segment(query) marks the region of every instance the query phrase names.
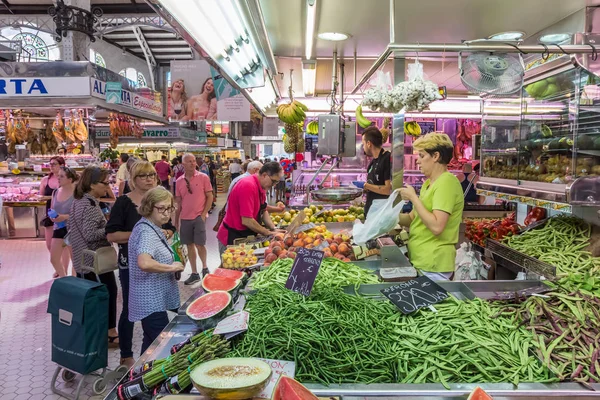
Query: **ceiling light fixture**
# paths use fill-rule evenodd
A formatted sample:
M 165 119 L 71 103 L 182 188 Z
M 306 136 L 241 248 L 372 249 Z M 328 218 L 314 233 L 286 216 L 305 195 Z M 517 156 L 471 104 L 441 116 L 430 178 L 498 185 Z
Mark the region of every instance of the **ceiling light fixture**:
M 302 77 L 303 91 L 305 96 L 310 97 L 314 96 L 315 92 L 316 78 L 316 60 L 306 60 L 302 62 Z
M 305 43 L 305 55 L 306 59 L 312 59 L 312 54 L 314 37 L 316 21 L 316 10 L 317 6 L 316 4 L 317 0 L 306 0 L 307 11 L 306 12 L 306 20 Z
M 263 83 L 263 67 L 258 51 L 254 42 L 251 38 L 237 1 L 229 0 L 158 0 L 161 4 L 208 54 L 240 87 L 245 88 L 259 85 Z
M 488 37 L 488 40 L 505 41 L 517 41 L 523 39 L 525 35 L 525 33 L 521 31 L 509 31 L 505 32 L 497 33 Z
M 248 94 L 256 105 L 261 108 L 263 112 L 272 105 L 277 102 L 277 96 L 276 91 L 274 87 L 273 81 L 270 77 L 266 77 L 264 86 L 256 87 L 251 89 L 247 89 Z
M 554 34 L 548 34 L 544 35 L 539 38 L 539 42 L 547 45 L 558 44 L 563 44 L 570 41 L 571 37 L 571 34 L 567 33 L 558 33 Z
M 331 41 L 342 41 L 347 39 L 351 36 L 349 35 L 344 33 L 336 32 L 322 32 L 324 33 L 319 33 L 318 36 L 321 39 Z

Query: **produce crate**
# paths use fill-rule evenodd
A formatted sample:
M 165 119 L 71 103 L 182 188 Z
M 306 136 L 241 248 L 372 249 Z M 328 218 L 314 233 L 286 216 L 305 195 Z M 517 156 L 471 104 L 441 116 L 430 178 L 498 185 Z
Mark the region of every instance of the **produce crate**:
M 552 277 L 556 277 L 556 267 L 532 257 L 515 250 L 503 244 L 488 238 L 486 244 L 486 249 L 490 251 L 494 254 L 522 268 L 548 278 Z

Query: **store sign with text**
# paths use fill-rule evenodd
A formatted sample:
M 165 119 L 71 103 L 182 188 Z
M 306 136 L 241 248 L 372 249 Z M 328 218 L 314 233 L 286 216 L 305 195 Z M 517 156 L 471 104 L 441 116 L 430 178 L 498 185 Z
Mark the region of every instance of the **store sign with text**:
M 121 105 L 125 106 L 144 112 L 158 116 L 162 116 L 162 103 L 155 100 L 147 98 L 135 93 L 125 90 L 121 90 Z M 107 100 L 107 83 L 94 78 L 91 78 L 91 96 Z
M 182 137 L 180 133 L 178 128 L 163 128 L 159 128 L 145 129 L 142 135 L 142 139 L 173 139 Z M 96 138 L 110 138 L 110 133 L 108 129 L 96 129 Z M 129 136 L 132 138 L 134 136 Z
M 5 97 L 53 97 L 90 96 L 89 77 L 41 77 L 37 78 L 31 77 L 11 77 L 9 78 L 0 78 L 0 98 Z

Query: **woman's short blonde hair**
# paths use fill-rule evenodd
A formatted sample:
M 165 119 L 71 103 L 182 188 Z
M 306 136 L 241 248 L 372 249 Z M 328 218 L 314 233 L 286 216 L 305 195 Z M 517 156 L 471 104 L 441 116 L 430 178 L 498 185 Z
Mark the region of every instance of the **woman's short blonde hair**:
M 143 197 L 138 211 L 140 215 L 147 218 L 151 216 L 153 212 L 155 205 L 168 200 L 173 207 L 174 201 L 173 196 L 168 190 L 161 186 L 158 186 L 148 191 Z
M 149 174 L 153 173 L 156 174 L 156 171 L 153 165 L 149 161 L 138 160 L 132 165 L 130 172 L 130 178 L 128 183 L 131 190 L 135 190 L 135 179 L 140 175 L 145 174 Z
M 424 151 L 433 156 L 436 152 L 439 153 L 439 163 L 446 165 L 452 161 L 454 145 L 447 134 L 440 132 L 433 132 L 420 137 L 413 144 L 413 149 L 419 151 Z

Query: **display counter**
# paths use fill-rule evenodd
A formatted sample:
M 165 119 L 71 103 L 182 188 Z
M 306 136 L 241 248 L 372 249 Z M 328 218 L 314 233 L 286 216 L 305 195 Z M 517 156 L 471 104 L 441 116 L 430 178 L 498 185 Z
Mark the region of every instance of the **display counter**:
M 343 399 L 424 398 L 434 399 L 463 398 L 478 386 L 496 399 L 513 399 L 534 398 L 538 399 L 555 398 L 581 399 L 600 396 L 600 384 L 590 384 L 588 389 L 577 383 L 540 384 L 536 383 L 520 383 L 517 387 L 509 383 L 498 383 L 494 384 L 478 383 L 467 384 L 450 382 L 448 390 L 441 384 L 429 383 L 425 384 L 348 384 L 325 386 L 317 384 L 305 384 L 313 393 L 322 397 L 340 397 Z M 485 282 L 438 282 L 443 287 L 459 299 L 488 298 L 520 290 L 535 288 L 544 284 L 539 281 L 487 281 Z M 141 357 L 135 362 L 134 369 L 152 360 L 169 356 L 171 347 L 184 341 L 198 332 L 196 325 L 184 315 L 174 317 L 161 334 Z M 359 293 L 372 295 L 392 284 L 379 284 L 377 285 L 363 285 Z M 167 398 L 196 399 L 207 399 L 195 394 L 181 394 Z M 113 400 L 117 398 L 116 387 L 104 399 Z M 345 288 L 346 293 L 353 293 L 354 288 Z

